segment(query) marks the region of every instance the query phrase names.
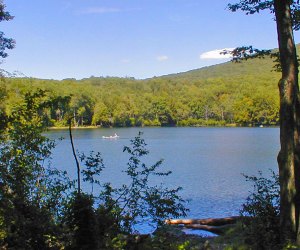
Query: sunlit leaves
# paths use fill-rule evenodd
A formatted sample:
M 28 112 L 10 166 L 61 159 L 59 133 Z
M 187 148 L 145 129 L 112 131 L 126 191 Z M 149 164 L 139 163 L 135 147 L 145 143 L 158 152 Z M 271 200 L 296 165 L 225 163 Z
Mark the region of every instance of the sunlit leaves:
M 231 123 L 238 123 L 238 120 L 234 120 L 235 112 L 232 107 L 242 95 L 250 96 L 256 93 L 263 97 L 266 91 L 277 97 L 277 86 L 273 84 L 279 77 L 278 73 L 274 72 L 274 64 L 268 55 L 263 59 L 243 60 L 236 64 L 228 63 L 205 68 L 173 76 L 142 81 L 136 80 L 122 80 L 122 84 L 108 78 L 102 78 L 84 79 L 80 81 L 71 80 L 65 81 L 42 80 L 27 78 L 8 78 L 3 85 L 3 103 L 7 104 L 3 108 L 7 114 L 12 114 L 15 106 L 23 102 L 21 97 L 26 91 L 41 88 L 46 89 L 44 102 L 51 104 L 46 108 L 39 110 L 45 125 L 61 127 L 68 125 L 68 119 L 72 116 L 72 124 L 83 126 L 95 125 L 103 127 L 116 126 L 193 126 L 220 125 Z M 238 52 L 249 58 L 255 56 L 255 48 L 244 48 Z M 253 88 L 258 85 L 263 86 L 260 90 Z M 279 112 L 272 108 L 269 112 Z M 247 122 L 254 123 L 254 119 Z M 239 105 L 245 105 L 241 101 Z M 270 53 L 275 54 L 276 50 Z

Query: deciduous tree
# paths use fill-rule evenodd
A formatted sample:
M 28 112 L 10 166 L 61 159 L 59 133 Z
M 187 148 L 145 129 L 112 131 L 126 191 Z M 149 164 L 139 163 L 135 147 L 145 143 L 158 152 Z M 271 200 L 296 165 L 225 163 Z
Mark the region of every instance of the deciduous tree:
M 300 245 L 300 219 L 299 215 L 300 209 L 300 118 L 299 86 L 298 85 L 298 64 L 296 50 L 293 33 L 293 29 L 297 31 L 300 27 L 300 8 L 299 1 L 283 0 L 270 0 L 266 1 L 258 0 L 242 0 L 235 4 L 228 4 L 231 11 L 241 10 L 246 12 L 246 14 L 254 14 L 266 9 L 271 11 L 275 16 L 278 38 L 279 52 L 282 75 L 278 84 L 280 95 L 280 140 L 281 148 L 278 155 L 278 159 L 280 182 L 280 222 L 281 234 L 283 242 L 290 241 L 295 241 Z M 248 47 L 244 47 L 235 51 L 238 55 L 247 56 L 248 51 L 260 52 Z

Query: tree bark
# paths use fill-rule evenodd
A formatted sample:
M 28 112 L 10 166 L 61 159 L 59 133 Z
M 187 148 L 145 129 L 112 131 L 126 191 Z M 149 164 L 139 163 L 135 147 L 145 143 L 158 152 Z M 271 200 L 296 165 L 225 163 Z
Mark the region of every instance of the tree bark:
M 223 235 L 227 231 L 235 226 L 238 221 L 242 219 L 245 219 L 245 217 L 237 216 L 231 216 L 233 217 L 218 218 L 196 219 L 169 219 L 165 221 L 166 224 L 171 225 L 178 225 L 183 227 L 184 228 L 202 230 L 206 231 L 211 232 L 218 235 Z
M 198 219 L 170 219 L 165 221 L 166 224 L 173 225 L 183 224 L 186 225 L 197 224 L 202 225 L 221 226 L 231 224 L 235 224 L 239 219 L 240 221 L 242 217 L 240 216 L 231 216 L 233 217 L 217 218 Z
M 300 243 L 299 226 L 299 202 L 300 180 L 299 147 L 299 102 L 298 95 L 299 91 L 298 82 L 298 66 L 295 45 L 293 35 L 291 14 L 290 7 L 291 0 L 274 0 L 274 4 L 277 28 L 278 40 L 280 56 L 280 60 L 282 71 L 282 77 L 278 84 L 280 95 L 280 141 L 281 147 L 278 158 L 280 185 L 280 221 L 281 237 L 284 242 L 290 241 Z

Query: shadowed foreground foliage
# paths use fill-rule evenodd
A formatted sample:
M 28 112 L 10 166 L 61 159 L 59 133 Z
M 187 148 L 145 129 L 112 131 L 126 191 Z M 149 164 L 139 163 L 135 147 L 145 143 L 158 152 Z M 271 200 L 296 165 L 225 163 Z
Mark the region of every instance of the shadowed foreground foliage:
M 245 203 L 243 205 L 241 211 L 242 219 L 238 222 L 236 226 L 230 229 L 223 235 L 212 240 L 211 244 L 217 246 L 224 245 L 219 249 L 238 250 L 249 250 L 254 249 L 265 250 L 290 249 L 294 247 L 290 245 L 283 246 L 280 241 L 280 227 L 279 218 L 280 206 L 279 181 L 278 174 L 275 174 L 272 170 L 270 178 L 265 178 L 260 171 L 257 176 L 245 176 L 246 180 L 250 182 L 253 186 L 253 190 L 247 198 Z
M 155 176 L 168 176 L 171 172 L 159 172 L 162 160 L 148 166 L 142 162 L 143 157 L 149 153 L 145 143 L 140 134 L 131 141 L 131 146 L 123 147 L 129 156 L 126 173 L 131 181 L 117 188 L 112 187 L 110 183 L 103 183 L 99 177 L 104 167 L 100 153 L 80 154 L 82 180 L 92 186 L 92 193 L 82 191 L 79 193 L 75 191 L 75 181 L 68 179 L 67 174 L 52 167 L 50 163 L 51 151 L 56 144 L 41 134 L 46 126 L 41 114 L 50 104 L 43 90 L 32 94 L 26 93 L 23 100 L 13 108 L 12 114 L 6 116 L 7 122 L 1 131 L 0 158 L 0 247 L 12 249 L 131 249 L 141 242 L 134 239 L 135 225 L 148 222 L 155 228 L 161 226 L 166 218 L 173 217 L 185 216 L 187 210 L 184 206 L 184 201 L 178 194 L 181 188 L 170 189 L 162 185 L 150 185 L 149 180 Z M 94 195 L 94 185 L 98 186 L 98 193 Z

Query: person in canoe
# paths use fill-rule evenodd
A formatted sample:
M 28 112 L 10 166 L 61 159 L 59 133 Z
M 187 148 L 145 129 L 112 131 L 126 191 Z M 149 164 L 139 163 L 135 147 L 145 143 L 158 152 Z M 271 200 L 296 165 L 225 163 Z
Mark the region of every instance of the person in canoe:
M 107 136 L 102 136 L 102 138 L 107 139 L 116 139 L 120 137 L 116 134 L 118 133 L 113 134 L 115 135 Z

